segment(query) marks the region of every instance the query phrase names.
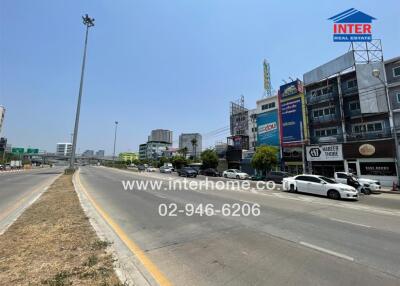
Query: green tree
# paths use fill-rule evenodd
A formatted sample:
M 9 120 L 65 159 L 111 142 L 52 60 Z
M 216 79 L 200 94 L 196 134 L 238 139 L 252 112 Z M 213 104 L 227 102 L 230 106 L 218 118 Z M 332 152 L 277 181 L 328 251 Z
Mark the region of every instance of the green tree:
M 164 165 L 164 163 L 169 163 L 170 161 L 170 159 L 166 157 L 165 158 L 164 156 L 160 158 L 158 162 L 158 167 L 160 167 Z
M 187 159 L 185 157 L 181 156 L 175 156 L 174 158 L 173 156 L 172 163 L 175 169 L 180 169 L 187 164 Z
M 254 168 L 261 171 L 264 175 L 268 171 L 269 171 L 278 164 L 278 157 L 277 159 L 278 150 L 276 147 L 270 146 L 262 145 L 258 147 L 257 147 L 252 159 L 251 163 L 253 167 Z
M 215 150 L 211 149 L 207 149 L 201 153 L 202 167 L 203 169 L 212 168 L 216 168 L 218 165 L 218 156 Z
M 179 148 L 178 153 L 182 154 L 182 155 L 185 159 L 187 157 L 188 149 L 187 147 L 184 147 L 180 149 Z

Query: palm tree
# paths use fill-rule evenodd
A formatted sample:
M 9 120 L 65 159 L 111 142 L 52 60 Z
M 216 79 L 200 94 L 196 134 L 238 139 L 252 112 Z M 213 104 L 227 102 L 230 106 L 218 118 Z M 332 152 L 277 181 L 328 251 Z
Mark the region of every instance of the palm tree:
M 184 147 L 180 149 L 179 152 L 180 153 L 186 158 L 186 156 L 188 152 L 188 148 L 186 147 Z
M 191 141 L 191 142 L 193 149 L 193 158 L 196 158 L 197 156 L 196 148 L 197 146 L 197 142 L 198 142 L 195 136 Z

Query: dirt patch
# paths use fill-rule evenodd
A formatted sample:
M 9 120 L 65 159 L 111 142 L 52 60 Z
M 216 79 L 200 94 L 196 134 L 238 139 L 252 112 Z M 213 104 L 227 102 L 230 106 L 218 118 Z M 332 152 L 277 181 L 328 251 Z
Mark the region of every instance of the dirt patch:
M 122 285 L 113 270 L 113 257 L 106 251 L 108 243 L 99 239 L 90 224 L 80 205 L 77 195 L 74 190 L 71 175 L 63 175 L 42 195 L 40 199 L 27 209 L 18 219 L 0 238 L 0 285 L 50 285 L 54 286 L 71 285 Z

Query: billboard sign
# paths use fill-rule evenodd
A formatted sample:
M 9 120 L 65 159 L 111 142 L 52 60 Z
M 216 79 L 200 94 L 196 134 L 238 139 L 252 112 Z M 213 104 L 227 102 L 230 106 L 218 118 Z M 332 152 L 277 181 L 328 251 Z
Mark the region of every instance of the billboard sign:
M 352 8 L 335 15 L 328 19 L 333 21 L 333 42 L 372 42 L 372 21 L 377 19 L 358 10 Z
M 258 145 L 264 145 L 279 146 L 279 137 L 278 118 L 278 114 L 276 109 L 271 111 L 259 114 L 258 113 L 257 120 L 257 139 Z
M 331 145 L 311 146 L 307 146 L 306 148 L 307 160 L 310 161 L 339 161 L 343 160 L 343 156 L 342 145 L 340 144 L 329 144 Z
M 301 125 L 303 121 L 302 102 L 301 97 L 296 99 L 287 101 L 281 103 L 282 131 L 282 139 L 283 143 L 296 143 L 296 142 L 300 143 L 302 139 L 301 129 L 302 130 Z
M 291 82 L 284 85 L 280 86 L 279 93 L 282 99 L 283 98 L 295 95 L 303 92 L 303 87 L 301 81 L 297 79 L 297 80 Z

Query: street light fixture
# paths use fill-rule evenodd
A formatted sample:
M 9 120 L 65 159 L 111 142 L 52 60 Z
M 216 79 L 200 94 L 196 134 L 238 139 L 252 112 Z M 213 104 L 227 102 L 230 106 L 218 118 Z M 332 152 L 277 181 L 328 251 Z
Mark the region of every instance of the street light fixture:
M 391 105 L 391 103 L 389 95 L 387 82 L 381 79 L 380 76 L 381 73 L 380 70 L 376 68 L 372 70 L 372 76 L 373 76 L 379 80 L 384 86 L 385 90 L 385 95 L 389 111 L 389 122 L 391 130 L 393 133 L 395 148 L 395 155 L 397 174 L 398 181 L 397 184 L 399 184 L 400 182 L 400 166 L 399 153 L 398 149 L 399 149 L 396 129 L 394 125 L 393 117 L 393 113 Z
M 75 154 L 76 150 L 77 138 L 79 124 L 80 110 L 81 101 L 83 88 L 84 75 L 87 49 L 88 35 L 89 28 L 94 26 L 94 23 L 95 19 L 89 17 L 87 13 L 84 17 L 82 15 L 83 23 L 86 27 L 84 50 L 82 65 L 81 71 L 81 75 L 79 91 L 78 101 L 77 105 L 75 123 L 73 137 L 72 151 L 71 155 L 69 168 L 71 171 L 74 170 Z
M 116 141 L 117 133 L 118 121 L 115 121 L 115 129 L 114 140 L 113 155 L 113 162 L 115 161 L 115 157 Z

